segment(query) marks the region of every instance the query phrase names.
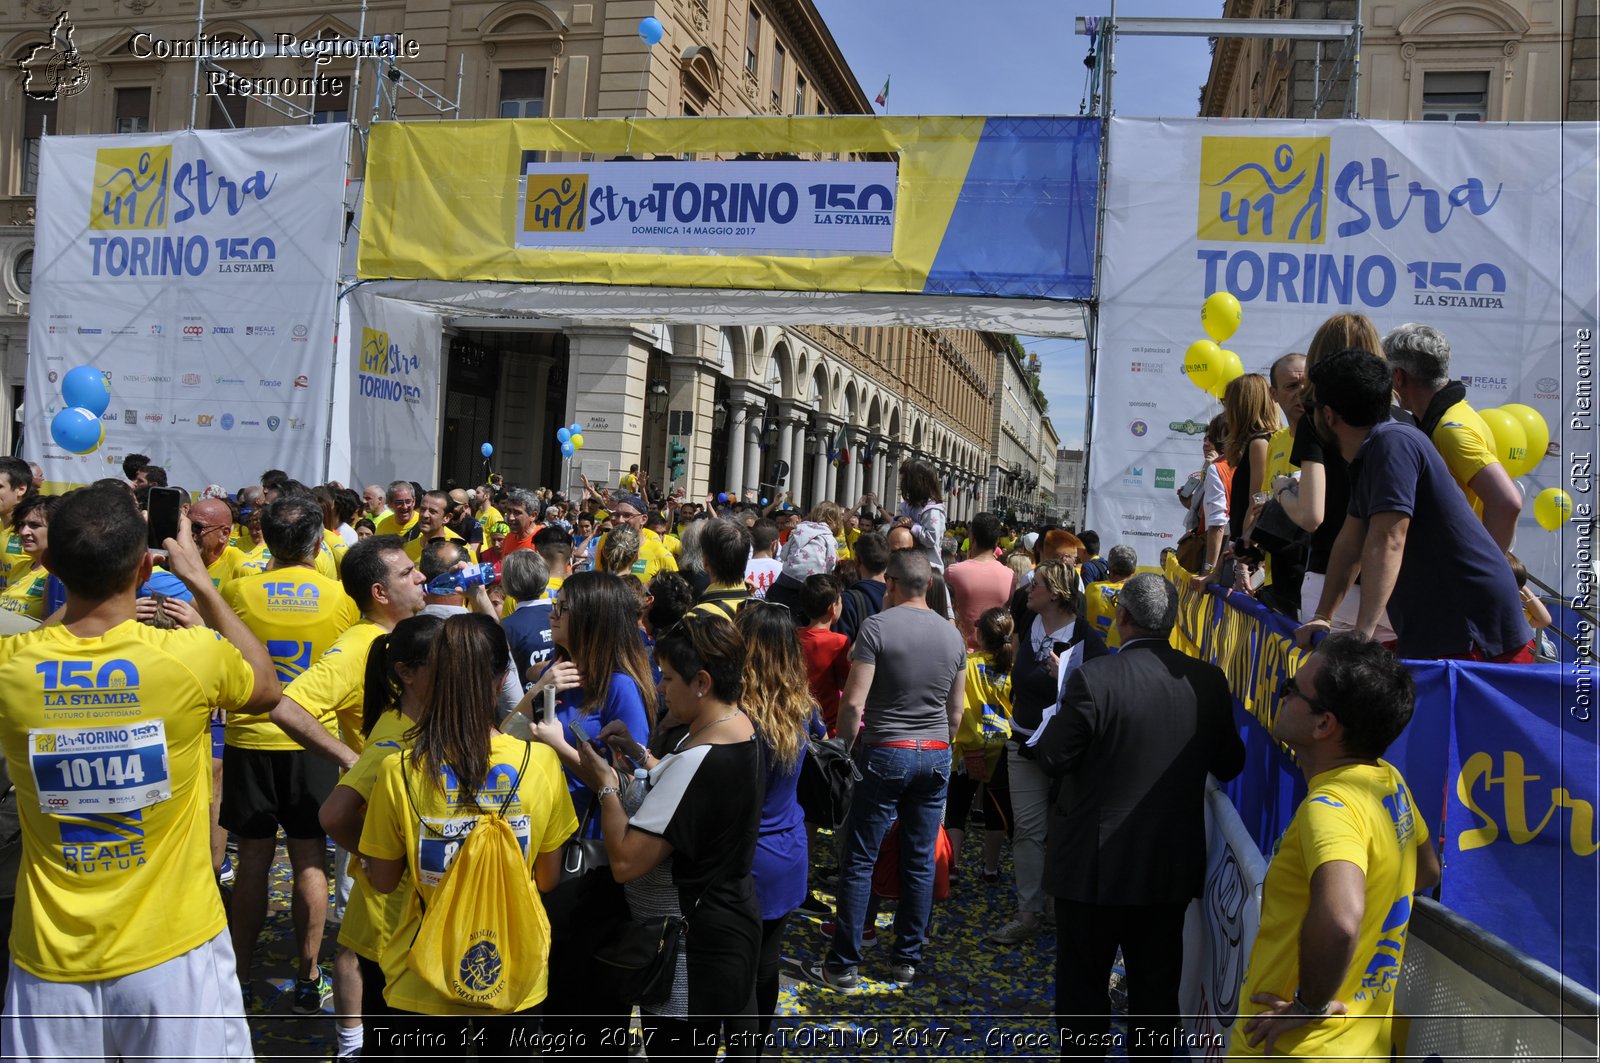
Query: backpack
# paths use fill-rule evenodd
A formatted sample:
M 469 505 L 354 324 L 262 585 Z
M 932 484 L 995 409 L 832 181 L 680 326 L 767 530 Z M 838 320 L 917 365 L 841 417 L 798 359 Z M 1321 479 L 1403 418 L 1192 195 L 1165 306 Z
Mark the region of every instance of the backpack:
M 407 966 L 446 1001 L 501 1014 L 519 1010 L 547 966 L 551 927 L 535 889 L 521 846 L 505 817 L 532 755 L 529 745 L 515 782 L 496 815 L 482 814 L 465 834 L 448 837 L 461 842 L 430 902 L 423 902 L 423 918 L 406 959 Z M 407 785 L 406 794 L 414 815 L 417 811 Z
M 847 817 L 854 786 L 861 778 L 861 772 L 847 751 L 843 737 L 810 740 L 800 766 L 797 782 L 796 797 L 807 821 L 831 830 L 839 830 Z

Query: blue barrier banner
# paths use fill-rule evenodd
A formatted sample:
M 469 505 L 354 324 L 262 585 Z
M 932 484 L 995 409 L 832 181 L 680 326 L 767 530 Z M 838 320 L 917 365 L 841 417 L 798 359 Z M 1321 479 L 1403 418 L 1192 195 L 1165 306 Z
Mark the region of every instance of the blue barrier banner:
M 1600 983 L 1596 958 L 1597 914 L 1600 910 L 1600 882 L 1595 810 L 1600 770 L 1592 712 L 1581 719 L 1570 710 L 1580 705 L 1575 672 L 1560 666 L 1533 667 L 1450 664 L 1457 690 L 1450 749 L 1443 903 L 1528 952 L 1546 964 L 1591 988 Z
M 1453 661 L 1407 661 L 1417 686 L 1414 719 L 1384 755 L 1406 778 L 1433 840 L 1444 839 L 1442 901 L 1459 914 L 1590 988 L 1600 983 L 1597 937 L 1600 933 L 1600 861 L 1595 809 L 1600 800 L 1600 766 L 1593 709 L 1592 663 L 1512 666 Z M 1282 680 L 1296 671 L 1307 654 L 1293 647 L 1294 622 L 1237 593 L 1194 592 L 1174 561 L 1166 573 L 1180 588 L 1180 608 L 1172 645 L 1224 669 L 1234 696 L 1236 721 L 1247 750 L 1246 768 L 1224 789 L 1260 851 L 1270 856 L 1306 790 L 1295 758 L 1270 735 Z

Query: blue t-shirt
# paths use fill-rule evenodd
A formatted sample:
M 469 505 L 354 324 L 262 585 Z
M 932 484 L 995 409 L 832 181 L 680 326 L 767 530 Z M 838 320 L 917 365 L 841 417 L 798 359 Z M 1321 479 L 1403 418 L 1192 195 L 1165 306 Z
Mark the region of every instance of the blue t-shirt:
M 511 649 L 519 683 L 526 687 L 528 670 L 531 664 L 542 664 L 550 661 L 554 648 L 550 633 L 551 603 L 545 599 L 533 602 L 519 604 L 512 614 L 503 619 L 502 627 Z
M 808 847 L 804 816 L 797 799 L 797 786 L 800 769 L 809 753 L 807 740 L 802 736 L 800 754 L 792 768 L 786 769 L 776 761 L 770 748 L 764 750 L 766 785 L 752 868 L 762 920 L 779 918 L 792 912 L 807 896 Z
M 1351 463 L 1350 517 L 1366 520 L 1383 513 L 1404 513 L 1410 520 L 1399 572 L 1386 608 L 1398 639 L 1397 654 L 1403 658 L 1430 659 L 1468 655 L 1475 645 L 1486 657 L 1511 653 L 1531 641 L 1532 633 L 1524 616 L 1515 579 L 1503 553 L 1472 510 L 1433 443 L 1417 427 L 1390 420 L 1374 427 Z
M 579 709 L 583 694 L 580 689 L 568 690 L 557 697 L 556 717 L 567 730 L 567 741 L 577 743 L 579 731 L 585 738 L 595 738 L 604 727 L 614 720 L 621 720 L 633 741 L 648 747 L 650 731 L 650 716 L 637 683 L 627 673 L 612 673 L 605 701 L 598 713 L 585 715 Z M 592 799 L 592 791 L 570 771 L 565 770 L 577 817 L 582 824 Z M 598 814 L 589 822 L 585 837 L 600 837 L 600 823 Z

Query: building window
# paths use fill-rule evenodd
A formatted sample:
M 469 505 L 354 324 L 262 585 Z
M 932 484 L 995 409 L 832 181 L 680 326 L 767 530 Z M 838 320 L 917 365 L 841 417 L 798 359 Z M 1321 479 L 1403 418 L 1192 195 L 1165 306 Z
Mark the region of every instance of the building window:
M 1432 71 L 1423 74 L 1422 120 L 1442 122 L 1482 122 L 1487 116 L 1489 75 L 1487 71 Z
M 749 74 L 756 75 L 758 68 L 758 51 L 760 38 L 761 16 L 753 5 L 749 9 L 747 21 L 747 32 L 745 54 L 745 67 Z
M 792 113 L 798 115 L 803 115 L 805 111 L 806 79 L 797 73 L 794 97 L 794 105 Z
M 15 261 L 13 269 L 13 280 L 18 292 L 25 296 L 31 294 L 31 284 L 33 264 L 33 253 L 30 249 L 21 253 Z
M 210 92 L 209 118 L 209 128 L 216 130 L 246 127 L 247 97 L 228 88 L 224 87 L 215 89 Z
M 57 101 L 44 101 L 26 97 L 24 107 L 24 122 L 21 195 L 35 195 L 37 188 L 42 137 L 46 132 L 57 133 Z
M 782 91 L 784 91 L 784 59 L 787 55 L 783 45 L 773 45 L 773 110 L 782 110 Z
M 316 97 L 312 105 L 313 109 L 312 124 L 341 124 L 349 121 L 349 78 L 339 78 L 340 88 L 336 93 L 321 94 Z
M 542 68 L 518 70 L 502 70 L 498 113 L 500 118 L 538 118 L 544 116 L 546 99 L 546 70 Z
M 114 131 L 119 134 L 149 132 L 150 126 L 151 90 L 148 86 L 137 88 L 119 88 L 115 90 L 115 122 Z

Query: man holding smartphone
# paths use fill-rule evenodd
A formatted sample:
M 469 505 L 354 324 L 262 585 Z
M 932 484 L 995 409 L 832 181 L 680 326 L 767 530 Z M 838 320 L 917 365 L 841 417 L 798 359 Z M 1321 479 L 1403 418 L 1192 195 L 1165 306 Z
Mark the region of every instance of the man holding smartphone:
M 169 569 L 186 585 L 207 627 L 162 630 L 135 622 L 135 590 L 151 571 L 147 525 L 121 485 L 83 488 L 62 498 L 46 562 L 67 588 L 63 623 L 0 641 L 0 740 L 17 793 L 23 832 L 23 864 L 15 906 L 14 971 L 1 1033 L 8 1053 L 21 1058 L 254 1058 L 237 983 L 231 976 L 233 953 L 209 858 L 209 722 L 212 710 L 262 712 L 277 701 L 280 686 L 265 648 L 220 599 L 181 516 L 176 537 L 164 541 Z

